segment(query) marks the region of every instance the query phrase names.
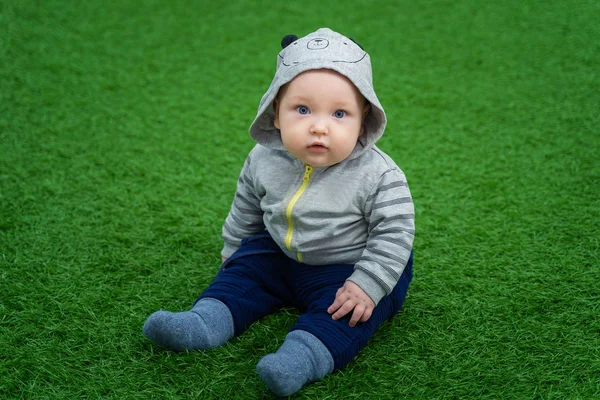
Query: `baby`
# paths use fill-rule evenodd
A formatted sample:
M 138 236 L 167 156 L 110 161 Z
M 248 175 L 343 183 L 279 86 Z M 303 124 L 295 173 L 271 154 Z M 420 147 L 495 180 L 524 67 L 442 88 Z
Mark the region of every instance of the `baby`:
M 179 351 L 215 348 L 243 332 L 250 324 L 282 307 L 297 307 L 302 313 L 277 352 L 262 357 L 257 366 L 258 375 L 276 395 L 287 396 L 349 363 L 367 343 L 378 327 L 401 309 L 412 275 L 412 247 L 414 236 L 414 207 L 404 174 L 390 157 L 374 146 L 385 130 L 386 116 L 373 88 L 370 56 L 355 41 L 324 27 L 300 39 L 293 35 L 284 36 L 274 79 L 260 103 L 257 116 L 250 128 L 250 135 L 257 143 L 248 156 L 239 177 L 234 201 L 223 227 L 223 263 L 216 278 L 200 296 L 190 311 L 176 313 L 157 311 L 144 323 L 143 332 L 153 342 Z

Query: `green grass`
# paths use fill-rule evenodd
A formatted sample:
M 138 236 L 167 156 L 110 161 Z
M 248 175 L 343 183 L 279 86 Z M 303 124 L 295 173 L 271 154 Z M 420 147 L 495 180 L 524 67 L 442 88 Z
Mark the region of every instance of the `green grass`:
M 297 315 L 293 309 L 268 317 L 222 348 L 207 352 L 175 353 L 154 348 L 140 333 L 145 317 L 157 309 L 184 310 L 215 277 L 220 257 L 220 230 L 232 198 L 237 176 L 252 142 L 246 132 L 272 76 L 281 37 L 289 32 L 303 35 L 325 25 L 351 36 L 372 54 L 375 84 L 390 121 L 380 146 L 393 157 L 408 175 L 417 210 L 415 278 L 403 311 L 380 329 L 368 347 L 347 368 L 303 389 L 295 398 L 318 399 L 388 398 L 585 399 L 600 398 L 600 192 L 600 34 L 598 1 L 398 1 L 365 2 L 181 1 L 173 5 L 158 1 L 85 2 L 4 0 L 0 2 L 0 398 L 272 398 L 253 370 L 259 357 L 276 349 Z

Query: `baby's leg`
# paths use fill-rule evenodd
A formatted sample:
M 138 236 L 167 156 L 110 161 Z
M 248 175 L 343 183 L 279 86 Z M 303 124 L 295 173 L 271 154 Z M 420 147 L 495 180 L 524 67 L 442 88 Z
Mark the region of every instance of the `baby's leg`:
M 352 265 L 344 272 L 344 266 L 326 266 L 322 271 L 316 270 L 310 271 L 312 279 L 306 279 L 300 274 L 298 281 L 300 285 L 299 290 L 309 294 L 306 298 L 308 305 L 307 312 L 300 316 L 296 324 L 290 331 L 280 349 L 275 353 L 265 356 L 256 367 L 261 378 L 273 392 L 280 396 L 288 396 L 298 391 L 306 383 L 318 380 L 334 370 L 342 368 L 351 361 L 366 344 L 378 327 L 387 319 L 393 316 L 402 306 L 412 275 L 412 258 L 392 293 L 381 300 L 368 321 L 352 328 L 348 324 L 350 315 L 335 322 L 327 312 L 327 308 L 332 304 L 338 288 L 342 286 L 345 280 L 352 272 Z M 315 282 L 310 291 L 305 289 Z M 334 282 L 325 285 L 324 281 Z M 335 275 L 342 278 L 339 282 Z
M 153 342 L 179 351 L 205 349 L 216 347 L 226 343 L 230 338 L 243 332 L 251 323 L 281 307 L 284 303 L 289 291 L 282 283 L 280 277 L 287 259 L 284 255 L 271 252 L 244 254 L 242 249 L 227 262 L 226 268 L 219 273 L 216 278 L 204 292 L 190 311 L 175 313 L 160 310 L 150 316 L 143 327 L 144 334 Z M 258 251 L 255 247 L 250 251 Z M 256 241 L 251 244 L 256 246 Z
M 290 259 L 282 254 L 251 254 L 240 257 L 228 262 L 226 268 L 219 273 L 214 281 L 202 294 L 199 298 L 198 303 L 204 302 L 207 298 L 217 299 L 226 305 L 232 316 L 233 322 L 233 332 L 235 336 L 239 335 L 257 320 L 290 303 L 289 289 L 284 283 L 283 274 Z

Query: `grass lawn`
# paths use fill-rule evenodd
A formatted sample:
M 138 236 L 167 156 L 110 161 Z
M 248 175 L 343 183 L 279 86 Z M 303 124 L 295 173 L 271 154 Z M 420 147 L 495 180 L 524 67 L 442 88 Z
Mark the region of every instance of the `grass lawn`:
M 379 146 L 397 161 L 408 177 L 416 207 L 415 277 L 402 313 L 381 328 L 368 346 L 347 368 L 301 390 L 297 399 L 599 399 L 600 391 L 600 3 L 596 0 L 563 1 L 358 1 L 333 2 L 225 1 L 32 1 L 0 0 L 0 398 L 23 399 L 93 398 L 134 399 L 159 398 L 272 399 L 253 369 L 260 357 L 277 349 L 298 313 L 290 309 L 264 319 L 222 348 L 204 352 L 176 353 L 156 348 L 140 333 L 145 318 L 156 309 L 185 310 L 214 277 L 220 261 L 221 227 L 229 208 L 241 166 L 253 143 L 247 133 L 260 99 L 272 79 L 281 38 L 290 32 L 302 36 L 324 25 L 354 38 L 372 55 L 376 90 L 390 120 Z

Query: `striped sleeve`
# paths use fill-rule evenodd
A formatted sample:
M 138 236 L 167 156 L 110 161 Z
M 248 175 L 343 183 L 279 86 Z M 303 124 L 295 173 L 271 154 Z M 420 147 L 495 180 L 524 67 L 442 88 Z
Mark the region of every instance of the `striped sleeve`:
M 390 294 L 398 281 L 408 262 L 412 249 L 415 231 L 414 218 L 414 206 L 405 176 L 399 169 L 390 169 L 383 174 L 367 198 L 365 208 L 365 217 L 368 222 L 368 235 L 366 247 L 360 259 L 355 265 L 354 272 L 348 279 L 361 287 L 372 299 L 377 304 L 386 295 Z
M 224 247 L 221 253 L 222 256 L 228 258 L 232 254 L 240 247 L 242 239 L 251 236 L 264 230 L 263 216 L 263 212 L 260 207 L 260 197 L 257 195 L 251 173 L 251 153 L 247 158 L 237 182 L 237 187 L 234 199 L 229 213 L 223 226 L 222 235 L 224 242 Z

